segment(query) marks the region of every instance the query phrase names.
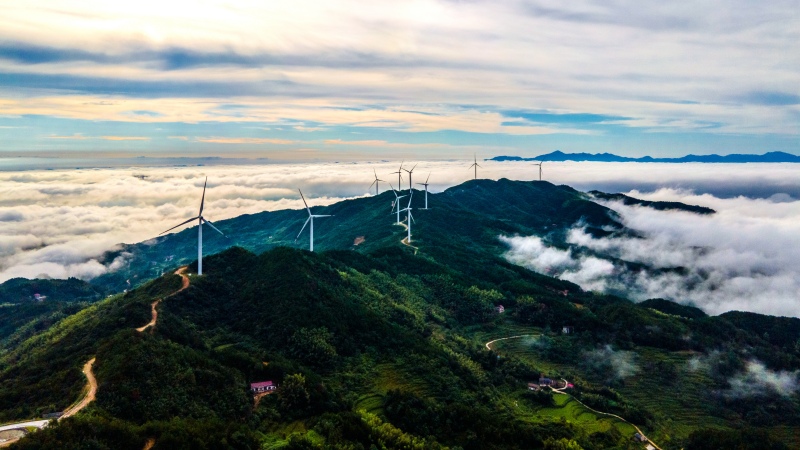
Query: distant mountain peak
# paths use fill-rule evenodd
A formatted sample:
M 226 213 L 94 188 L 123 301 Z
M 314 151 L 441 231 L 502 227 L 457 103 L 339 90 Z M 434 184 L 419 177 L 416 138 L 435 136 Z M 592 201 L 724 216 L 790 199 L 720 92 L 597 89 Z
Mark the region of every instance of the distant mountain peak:
M 647 162 L 680 163 L 694 162 L 699 163 L 800 163 L 800 156 L 780 151 L 771 151 L 761 155 L 749 154 L 738 154 L 720 155 L 716 154 L 704 155 L 697 155 L 691 154 L 676 158 L 658 158 L 650 156 L 645 156 L 636 158 L 621 156 L 610 153 L 566 153 L 558 150 L 530 158 L 515 156 L 497 156 L 487 160 L 498 161 L 569 161 L 582 162 L 586 161 L 593 162 Z

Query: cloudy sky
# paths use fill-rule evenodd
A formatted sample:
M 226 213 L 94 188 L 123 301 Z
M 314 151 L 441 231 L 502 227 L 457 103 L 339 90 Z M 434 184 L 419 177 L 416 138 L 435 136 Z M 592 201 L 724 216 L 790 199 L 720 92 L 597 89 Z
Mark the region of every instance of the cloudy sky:
M 556 149 L 636 155 L 673 156 L 689 153 L 759 153 L 776 150 L 800 154 L 800 4 L 797 0 L 661 2 L 611 1 L 439 1 L 237 2 L 1 0 L 0 9 L 0 151 L 9 154 L 97 153 L 104 155 L 220 155 L 288 160 L 410 157 L 436 159 L 513 154 L 532 156 Z

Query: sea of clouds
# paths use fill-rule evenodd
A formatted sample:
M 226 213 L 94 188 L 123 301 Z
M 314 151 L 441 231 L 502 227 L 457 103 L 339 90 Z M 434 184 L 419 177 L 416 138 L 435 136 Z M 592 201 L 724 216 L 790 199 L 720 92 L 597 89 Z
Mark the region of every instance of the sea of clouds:
M 507 257 L 516 263 L 570 280 L 589 290 L 625 292 L 634 299 L 661 297 L 692 303 L 713 314 L 734 309 L 793 316 L 800 311 L 800 171 L 800 164 L 745 164 L 544 163 L 544 180 L 586 191 L 592 189 L 626 193 L 643 199 L 678 201 L 710 207 L 719 213 L 709 216 L 625 206 L 614 202 L 604 203 L 619 213 L 623 223 L 639 232 L 642 238 L 592 238 L 577 224 L 569 234 L 570 249 L 554 248 L 537 236 L 500 236 L 509 246 Z M 301 188 L 313 206 L 369 194 L 375 171 L 382 180 L 381 191 L 397 183 L 398 160 L 373 162 L 240 165 L 212 165 L 188 167 L 115 167 L 99 169 L 0 171 L 0 282 L 16 277 L 92 278 L 115 268 L 114 263 L 100 264 L 97 257 L 121 244 L 148 240 L 162 231 L 197 214 L 204 178 L 208 176 L 205 216 L 212 222 L 260 211 L 302 207 L 296 188 Z M 406 163 L 405 168 L 417 164 L 413 180 L 415 184 L 430 176 L 430 191 L 438 192 L 472 178 L 471 161 L 427 161 Z M 538 179 L 538 168 L 529 163 L 480 161 L 479 178 Z M 683 275 L 650 271 L 633 274 L 622 270 L 613 258 L 644 263 L 655 268 L 686 267 Z

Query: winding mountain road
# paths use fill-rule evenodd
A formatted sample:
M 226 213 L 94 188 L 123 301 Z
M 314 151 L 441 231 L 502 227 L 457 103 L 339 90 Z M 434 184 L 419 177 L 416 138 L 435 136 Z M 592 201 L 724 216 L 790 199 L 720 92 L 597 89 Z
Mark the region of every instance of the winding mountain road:
M 157 322 L 158 314 L 157 307 L 163 299 L 158 299 L 151 304 L 151 321 L 145 325 L 136 329 L 138 332 L 142 332 L 151 327 L 155 326 Z M 170 294 L 167 298 L 176 294 L 188 288 L 191 282 L 185 272 L 188 268 L 187 266 L 183 266 L 175 271 L 174 274 L 182 277 L 182 287 L 178 290 Z
M 84 366 L 82 370 L 87 379 L 87 384 L 88 390 L 82 399 L 76 404 L 66 410 L 62 416 L 58 419 L 59 421 L 76 414 L 83 409 L 96 398 L 97 386 L 97 381 L 93 373 L 92 368 L 97 358 L 91 358 Z
M 663 450 L 645 435 L 640 428 L 618 415 L 617 415 L 596 410 L 586 405 L 575 397 L 565 392 L 564 391 L 568 383 L 566 379 L 561 379 L 565 382 L 565 387 L 560 389 L 551 388 L 552 391 L 557 394 L 569 396 L 585 408 L 597 414 L 600 414 L 616 418 L 630 425 L 642 436 L 647 440 L 647 442 L 658 450 Z M 526 334 L 522 335 L 519 335 L 495 339 L 485 343 L 486 350 L 492 350 L 491 345 L 492 344 L 499 341 L 527 337 L 541 336 L 541 334 Z
M 414 254 L 416 255 L 419 249 L 408 242 L 408 238 L 407 236 L 402 239 L 401 238 L 401 243 L 414 249 L 415 253 Z M 405 224 L 401 222 L 395 224 L 403 227 L 406 231 L 408 230 L 408 226 Z
M 62 416 L 57 419 L 60 421 L 76 414 L 83 409 L 96 398 L 97 386 L 97 381 L 93 373 L 92 368 L 96 360 L 93 356 L 83 367 L 82 371 L 87 379 L 87 385 L 85 389 L 86 392 L 82 399 L 65 411 Z M 36 420 L 11 424 L 0 427 L 0 431 L 14 430 L 16 429 L 25 430 L 29 427 L 35 427 L 41 429 L 47 426 L 51 420 Z M 9 446 L 25 436 L 12 439 L 6 441 L 0 442 L 0 448 Z
M 87 379 L 87 385 L 85 389 L 85 394 L 80 401 L 68 408 L 58 420 L 62 420 L 78 413 L 95 400 L 98 387 L 97 381 L 92 369 L 96 359 L 93 357 L 84 365 L 82 371 Z M 50 422 L 50 420 L 35 420 L 5 425 L 0 427 L 0 431 L 5 431 L 19 429 L 27 429 L 28 427 L 45 428 Z M 174 292 L 167 297 L 174 295 L 188 288 L 191 282 L 185 272 L 189 268 L 185 266 L 176 270 L 174 273 L 182 277 L 182 285 L 180 289 Z M 158 313 L 156 308 L 163 299 L 159 299 L 151 304 L 152 318 L 150 322 L 142 327 L 135 329 L 141 333 L 148 328 L 156 325 Z M 13 439 L 0 442 L 0 447 L 7 447 L 22 438 L 15 438 Z M 155 442 L 154 440 L 148 440 L 145 446 L 145 450 L 151 448 Z

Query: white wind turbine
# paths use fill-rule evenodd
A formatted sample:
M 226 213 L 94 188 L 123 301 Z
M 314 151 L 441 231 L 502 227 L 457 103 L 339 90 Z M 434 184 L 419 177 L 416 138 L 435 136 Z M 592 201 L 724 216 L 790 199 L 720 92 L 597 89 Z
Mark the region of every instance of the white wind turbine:
M 414 221 L 413 216 L 411 210 L 412 210 L 411 205 L 413 197 L 413 190 L 411 193 L 407 207 L 401 211 L 398 211 L 398 218 L 399 216 L 399 212 L 407 212 L 407 229 L 408 233 L 407 242 L 409 245 L 411 242 L 411 226 Z
M 402 167 L 404 161 L 402 161 L 399 169 L 397 172 L 393 172 L 389 174 L 393 174 L 397 173 L 398 175 L 398 189 L 401 189 L 402 177 L 402 171 L 404 170 Z
M 474 166 L 475 174 L 475 179 L 477 179 L 477 168 L 480 167 L 482 167 L 477 163 L 476 154 L 475 157 L 474 164 L 469 167 L 469 168 L 473 168 Z
M 374 168 L 375 180 L 370 186 L 371 189 L 372 185 L 375 185 L 376 189 L 376 197 L 379 193 L 379 182 L 386 182 L 383 180 L 378 179 L 377 174 Z
M 298 189 L 299 192 L 304 203 L 309 216 L 295 240 L 295 243 L 302 233 L 306 226 L 310 223 L 310 251 L 314 252 L 314 218 L 330 217 L 333 215 L 313 215 L 310 210 L 307 204 L 301 191 Z
M 538 164 L 534 163 L 534 165 L 538 165 L 539 167 L 539 181 L 542 181 L 542 166 L 543 162 L 539 162 Z
M 425 188 L 425 208 L 422 208 L 426 210 L 428 209 L 428 188 L 429 184 L 428 181 L 430 176 L 430 172 L 429 175 L 424 183 L 418 183 L 418 185 L 423 185 Z
M 407 172 L 409 177 L 409 189 L 411 192 L 412 186 L 412 174 L 417 164 L 414 165 L 411 170 L 406 169 L 402 169 Z
M 392 210 L 396 209 L 395 208 L 395 205 L 397 205 L 397 224 L 401 223 L 400 222 L 400 209 L 399 200 L 404 197 L 406 195 L 398 196 L 397 191 L 396 192 L 390 182 L 390 186 L 396 198 L 396 199 L 392 204 Z
M 161 233 L 160 236 L 170 231 L 194 220 L 198 220 L 198 275 L 202 275 L 202 226 L 204 222 L 213 228 L 216 231 L 225 237 L 227 237 L 210 222 L 202 216 L 204 205 L 204 198 L 207 182 L 207 176 L 204 185 L 200 208 L 198 216 L 189 219 Z

